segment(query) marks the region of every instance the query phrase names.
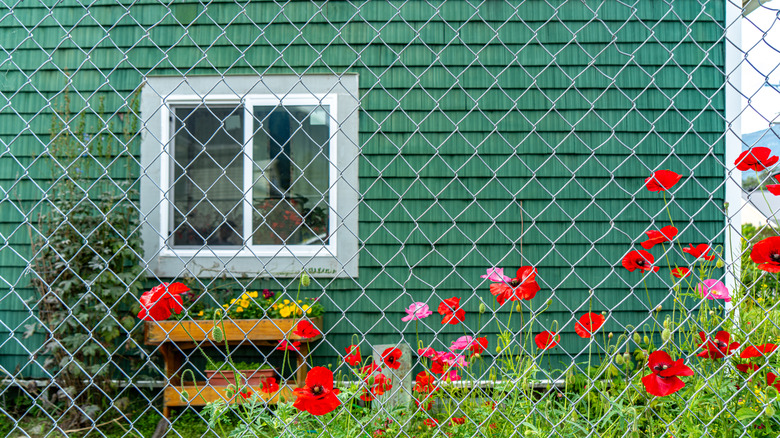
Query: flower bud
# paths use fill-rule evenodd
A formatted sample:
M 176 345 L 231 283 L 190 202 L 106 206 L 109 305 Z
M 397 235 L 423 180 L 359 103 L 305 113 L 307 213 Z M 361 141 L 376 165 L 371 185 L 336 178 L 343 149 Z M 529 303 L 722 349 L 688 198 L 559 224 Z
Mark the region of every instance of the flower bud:
M 710 312 L 709 310 L 709 316 L 714 317 L 716 313 L 715 312 L 711 310 Z
M 625 363 L 630 363 L 631 358 L 631 354 L 627 352 L 623 354 L 623 358 Z
M 224 334 L 221 328 L 221 327 L 215 325 L 212 331 L 212 336 L 215 342 L 222 342 L 224 339 Z
M 482 358 L 480 357 L 482 356 L 478 353 L 474 353 L 473 356 L 473 358 L 478 359 Z
M 661 337 L 664 342 L 668 342 L 671 338 L 671 331 L 667 328 L 665 328 L 662 332 Z
M 670 318 L 668 316 L 664 321 L 663 325 L 665 329 L 669 329 L 671 324 Z
M 766 407 L 766 411 L 765 411 L 767 416 L 772 417 L 776 414 L 776 409 L 771 405 L 770 405 Z
M 615 335 L 611 332 L 609 332 L 608 335 L 608 339 L 612 339 L 614 336 Z
M 779 393 L 777 389 L 774 386 L 770 386 L 766 388 L 765 392 L 766 394 L 769 399 L 773 399 L 777 397 Z
M 309 275 L 305 272 L 301 275 L 301 285 L 304 287 L 308 287 L 310 284 L 310 279 Z
M 522 307 L 520 303 L 518 303 L 515 308 L 516 311 L 518 312 L 522 312 Z
M 646 344 L 650 344 L 650 339 L 646 334 L 643 339 L 644 343 Z
M 500 353 L 499 354 L 501 353 L 501 348 L 502 347 L 498 346 L 496 348 L 496 353 Z
M 607 316 L 607 312 L 606 311 L 602 311 L 601 314 L 603 316 Z
M 633 339 L 636 344 L 640 344 L 641 342 L 641 335 L 640 337 L 639 333 L 634 333 L 633 338 Z
M 661 312 L 662 310 L 662 305 L 659 304 L 655 309 L 656 312 Z
M 229 384 L 225 389 L 226 396 L 229 398 L 231 398 L 235 393 L 236 388 L 235 385 L 231 384 Z
M 482 314 L 486 312 L 486 307 L 485 303 L 482 303 L 482 301 L 479 305 L 479 313 Z
M 718 259 L 716 263 L 716 267 L 719 268 L 723 268 L 725 264 L 724 263 L 722 259 Z
M 189 394 L 186 390 L 182 389 L 180 393 L 180 398 L 183 404 L 184 403 L 188 403 L 190 398 Z
M 622 366 L 625 363 L 624 358 L 622 354 L 618 354 L 615 358 L 615 362 L 618 366 Z

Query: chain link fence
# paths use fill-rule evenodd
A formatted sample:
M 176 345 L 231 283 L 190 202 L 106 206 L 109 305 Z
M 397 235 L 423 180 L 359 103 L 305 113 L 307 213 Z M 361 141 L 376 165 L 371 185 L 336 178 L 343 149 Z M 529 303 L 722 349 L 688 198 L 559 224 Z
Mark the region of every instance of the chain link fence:
M 82 0 L 5 2 L 0 8 L 0 332 L 0 436 L 274 436 L 775 437 L 780 429 L 777 285 L 778 255 L 774 170 L 780 150 L 776 120 L 778 46 L 777 1 L 394 1 L 390 2 Z

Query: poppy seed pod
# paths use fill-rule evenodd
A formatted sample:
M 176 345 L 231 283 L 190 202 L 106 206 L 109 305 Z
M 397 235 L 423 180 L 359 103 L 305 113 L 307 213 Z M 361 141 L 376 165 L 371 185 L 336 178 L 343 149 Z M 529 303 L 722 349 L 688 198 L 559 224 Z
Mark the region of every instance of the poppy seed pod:
M 301 285 L 305 287 L 308 287 L 310 284 L 310 278 L 308 274 L 304 272 L 301 276 Z
M 224 334 L 221 328 L 221 327 L 215 325 L 212 331 L 212 336 L 215 342 L 222 342 L 224 339 Z
M 661 337 L 664 342 L 668 342 L 671 338 L 671 331 L 667 328 L 665 328 L 662 332 Z

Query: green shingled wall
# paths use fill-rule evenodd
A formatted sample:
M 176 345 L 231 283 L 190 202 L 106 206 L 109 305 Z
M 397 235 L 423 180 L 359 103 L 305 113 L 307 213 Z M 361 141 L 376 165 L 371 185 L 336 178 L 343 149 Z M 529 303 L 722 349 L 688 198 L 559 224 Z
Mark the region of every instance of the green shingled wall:
M 534 330 L 557 321 L 563 328 L 562 345 L 552 362 L 565 364 L 587 347 L 574 333 L 573 319 L 589 308 L 610 313 L 605 330 L 617 332 L 644 319 L 645 292 L 639 274 L 625 272 L 619 261 L 655 219 L 658 229 L 668 223 L 661 196 L 642 190 L 643 180 L 655 168 L 668 168 L 684 175 L 670 210 L 684 242 L 723 244 L 724 23 L 725 1 L 677 1 L 659 8 L 654 1 L 638 1 L 633 7 L 611 2 L 525 2 L 514 7 L 502 2 L 329 2 L 321 7 L 312 2 L 254 2 L 239 6 L 233 1 L 178 2 L 169 10 L 157 1 L 107 1 L 86 9 L 74 1 L 21 3 L 11 9 L 0 8 L 0 234 L 0 364 L 10 371 L 27 362 L 42 340 L 41 334 L 23 340 L 24 325 L 34 322 L 36 308 L 25 267 L 31 256 L 27 227 L 36 223 L 35 208 L 50 183 L 51 174 L 44 165 L 53 105 L 60 100 L 70 74 L 74 112 L 104 96 L 107 113 L 120 112 L 145 75 L 358 73 L 360 85 L 360 191 L 364 198 L 359 211 L 361 247 L 359 279 L 319 280 L 313 294 L 325 290 L 327 341 L 315 350 L 316 362 L 333 362 L 354 333 L 365 333 L 369 343 L 396 343 L 402 331 L 412 341 L 415 327 L 400 322 L 404 307 L 414 300 L 437 306 L 439 299 L 458 295 L 466 303 L 468 327 L 488 335 L 493 347 L 497 324 L 490 313 L 478 318 L 478 302 L 495 303 L 480 275 L 492 264 L 512 270 L 528 263 L 537 266 L 542 289 L 531 304 L 537 310 L 551 299 Z M 649 276 L 650 297 L 655 304 L 668 294 L 668 277 Z M 460 327 L 441 328 L 436 315 L 426 321 L 446 343 L 463 333 Z M 106 174 L 121 179 L 127 170 L 115 163 Z M 509 307 L 504 307 L 494 317 L 506 322 Z M 287 279 L 256 284 L 277 288 Z M 131 144 L 133 155 L 140 155 L 138 143 Z M 131 166 L 129 172 L 137 178 L 141 169 Z M 41 376 L 43 371 L 31 369 L 25 374 Z

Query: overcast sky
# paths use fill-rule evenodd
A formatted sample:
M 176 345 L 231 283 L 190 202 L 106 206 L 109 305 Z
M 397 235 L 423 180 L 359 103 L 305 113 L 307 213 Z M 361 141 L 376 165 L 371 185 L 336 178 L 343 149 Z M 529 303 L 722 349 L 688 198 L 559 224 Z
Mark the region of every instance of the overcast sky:
M 780 0 L 774 0 L 765 4 L 747 16 L 742 23 L 742 50 L 747 51 L 746 62 L 742 64 L 742 82 L 743 94 L 751 99 L 749 105 L 746 98 L 743 102 L 746 111 L 742 113 L 742 133 L 749 133 L 769 128 L 773 121 L 780 123 L 778 115 L 780 111 L 780 90 L 765 85 L 767 76 L 771 84 L 780 84 L 780 22 L 778 22 L 778 10 L 780 10 Z

